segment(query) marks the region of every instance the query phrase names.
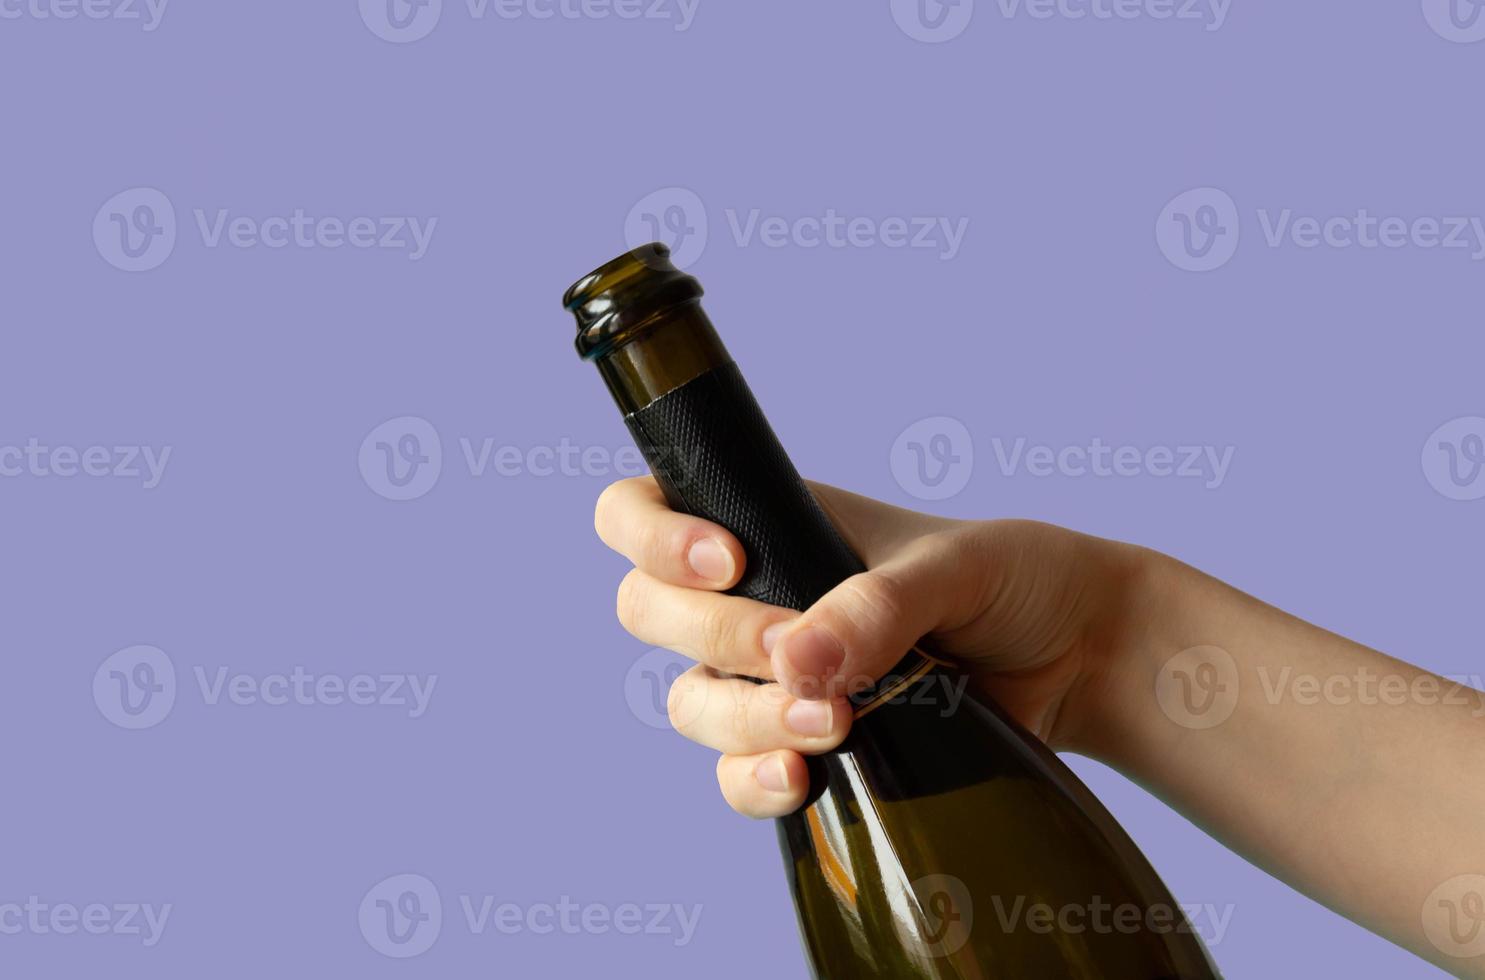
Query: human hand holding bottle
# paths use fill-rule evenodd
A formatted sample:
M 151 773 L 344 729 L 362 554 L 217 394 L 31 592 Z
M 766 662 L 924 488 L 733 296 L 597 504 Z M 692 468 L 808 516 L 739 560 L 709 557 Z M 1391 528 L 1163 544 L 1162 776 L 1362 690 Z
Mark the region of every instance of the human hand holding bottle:
M 723 794 L 733 808 L 752 817 L 780 816 L 801 806 L 809 787 L 803 755 L 828 751 L 846 738 L 852 718 L 843 692 L 887 672 L 920 637 L 931 634 L 936 650 L 954 659 L 971 683 L 1052 748 L 1097 758 L 1139 781 L 1242 855 L 1338 912 L 1462 976 L 1485 976 L 1485 924 L 1472 883 L 1485 869 L 1485 696 L 1296 619 L 1161 554 L 1043 524 L 1020 521 L 956 522 L 909 511 L 812 483 L 819 503 L 869 571 L 848 579 L 803 614 L 722 593 L 742 575 L 744 550 L 723 527 L 670 510 L 654 481 L 647 477 L 615 483 L 600 497 L 595 523 L 602 539 L 637 565 L 619 587 L 618 617 L 641 641 L 678 650 L 699 662 L 672 685 L 668 709 L 680 733 L 723 753 L 716 769 Z M 1413 697 L 1331 697 L 1275 697 L 1273 678 L 1384 678 Z M 730 674 L 774 682 L 760 686 Z

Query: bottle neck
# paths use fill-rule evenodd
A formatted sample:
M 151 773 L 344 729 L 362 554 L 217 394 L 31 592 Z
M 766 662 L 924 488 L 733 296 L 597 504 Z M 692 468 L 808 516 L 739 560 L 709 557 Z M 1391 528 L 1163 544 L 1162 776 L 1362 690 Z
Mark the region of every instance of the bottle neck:
M 597 367 L 620 409 L 626 416 L 646 407 L 660 397 L 715 368 L 730 363 L 731 357 L 698 302 L 691 302 L 668 310 L 653 323 L 636 330 L 633 337 L 619 344 L 598 358 Z

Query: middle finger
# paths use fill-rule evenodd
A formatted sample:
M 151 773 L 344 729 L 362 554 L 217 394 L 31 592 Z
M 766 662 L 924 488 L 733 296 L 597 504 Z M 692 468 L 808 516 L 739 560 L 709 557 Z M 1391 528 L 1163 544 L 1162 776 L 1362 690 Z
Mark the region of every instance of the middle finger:
M 627 631 L 647 644 L 669 648 L 723 671 L 764 679 L 773 678 L 768 649 L 779 630 L 769 630 L 792 621 L 798 614 L 793 611 L 744 598 L 672 585 L 636 569 L 630 572 L 620 584 L 617 602 L 618 617 Z

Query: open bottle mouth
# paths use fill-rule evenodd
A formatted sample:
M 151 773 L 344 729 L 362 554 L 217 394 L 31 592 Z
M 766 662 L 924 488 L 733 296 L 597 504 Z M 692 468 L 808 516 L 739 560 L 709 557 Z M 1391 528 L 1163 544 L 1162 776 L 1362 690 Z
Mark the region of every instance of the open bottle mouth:
M 661 243 L 653 243 L 633 250 L 610 261 L 577 281 L 564 294 L 563 305 L 577 319 L 578 331 L 576 345 L 579 354 L 586 359 L 599 358 L 638 336 L 675 307 L 697 301 L 704 294 L 700 282 L 673 266 L 668 247 Z

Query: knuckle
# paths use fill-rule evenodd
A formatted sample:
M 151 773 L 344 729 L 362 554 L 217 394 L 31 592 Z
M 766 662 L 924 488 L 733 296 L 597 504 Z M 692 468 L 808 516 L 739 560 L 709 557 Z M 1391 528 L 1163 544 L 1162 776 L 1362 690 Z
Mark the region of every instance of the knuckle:
M 742 696 L 734 698 L 730 711 L 730 736 L 738 743 L 744 745 L 754 745 L 757 728 L 753 711 L 755 700 L 745 692 Z
M 944 577 L 952 581 L 961 581 L 974 578 L 985 569 L 996 564 L 997 556 L 1014 555 L 1014 544 L 1007 539 L 1014 536 L 1004 526 L 1006 521 L 967 522 L 966 523 L 925 538 L 922 543 L 930 560 L 944 571 Z
M 906 614 L 907 589 L 897 578 L 879 570 L 856 575 L 845 584 L 850 600 L 852 614 L 865 617 L 874 622 L 895 622 Z
M 666 563 L 670 546 L 669 536 L 659 521 L 647 520 L 636 525 L 633 539 L 635 560 L 641 564 L 651 568 L 661 567 Z
M 721 603 L 708 603 L 700 611 L 697 621 L 698 638 L 703 649 L 714 656 L 725 654 L 730 651 L 732 642 L 736 634 L 737 628 L 726 608 Z

